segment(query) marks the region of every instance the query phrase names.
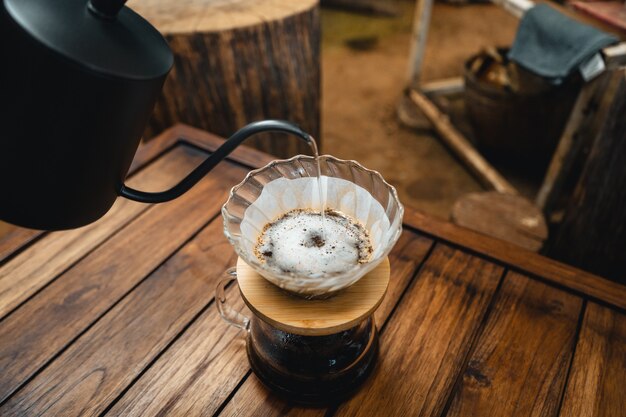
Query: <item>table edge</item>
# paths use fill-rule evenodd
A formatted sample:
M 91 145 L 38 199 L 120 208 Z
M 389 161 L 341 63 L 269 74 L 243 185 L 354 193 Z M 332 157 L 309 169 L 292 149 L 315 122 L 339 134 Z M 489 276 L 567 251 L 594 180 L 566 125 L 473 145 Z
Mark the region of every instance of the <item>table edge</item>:
M 414 208 L 406 206 L 404 224 L 422 233 L 472 252 L 552 284 L 609 304 L 626 311 L 626 286 L 551 259 L 509 243 L 424 214 Z M 175 145 L 178 142 L 185 142 L 208 151 L 213 151 L 225 141 L 218 136 L 183 124 L 177 124 L 165 131 L 156 138 L 144 145 L 136 157 L 137 164 L 145 166 L 148 162 Z M 270 155 L 243 145 L 235 150 L 227 159 L 252 168 L 258 168 L 276 159 Z

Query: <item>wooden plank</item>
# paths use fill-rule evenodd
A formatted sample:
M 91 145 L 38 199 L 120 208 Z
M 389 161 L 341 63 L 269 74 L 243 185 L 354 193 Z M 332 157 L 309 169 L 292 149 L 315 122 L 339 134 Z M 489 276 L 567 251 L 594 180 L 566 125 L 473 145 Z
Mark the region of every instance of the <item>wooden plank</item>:
M 447 416 L 552 416 L 556 414 L 573 352 L 577 325 L 582 306 L 582 299 L 516 273 L 508 273 L 498 294 L 483 331 L 477 342 L 457 387 Z
M 423 60 L 432 11 L 433 0 L 417 0 L 416 3 L 414 13 L 411 40 L 411 44 L 409 54 L 409 64 L 407 80 L 407 86 L 412 87 L 418 85 L 421 74 Z
M 455 377 L 459 372 L 504 269 L 496 265 L 438 243 L 433 252 L 405 295 L 394 316 L 382 335 L 380 360 L 372 375 L 358 393 L 339 408 L 337 416 L 373 415 L 402 415 L 421 416 L 440 415 L 453 385 Z
M 169 203 L 158 205 L 150 209 L 67 272 L 41 291 L 19 309 L 0 323 L 0 340 L 12 342 L 0 344 L 0 401 L 4 400 L 40 368 L 115 303 L 212 218 L 218 214 L 220 206 L 227 197 L 227 189 L 243 178 L 245 171 L 222 165 L 182 197 Z
M 41 231 L 19 227 L 4 222 L 0 222 L 0 265 L 15 252 L 20 248 L 26 245 L 41 235 Z
M 251 416 L 258 417 L 323 417 L 327 414 L 327 410 L 322 408 L 310 408 L 300 407 L 284 400 L 278 397 L 265 387 L 254 374 L 250 374 L 244 383 L 219 415 L 221 417 L 247 417 Z
M 419 84 L 419 89 L 423 94 L 430 95 L 444 95 L 459 94 L 463 92 L 465 88 L 464 81 L 463 77 L 452 77 L 454 78 L 449 78 L 431 81 Z
M 387 321 L 402 295 L 406 290 L 417 270 L 424 261 L 433 244 L 432 240 L 408 230 L 404 230 L 402 235 L 398 242 L 390 254 L 391 266 L 391 272 L 390 283 L 384 299 L 374 315 L 378 327 L 381 328 Z
M 221 348 L 222 352 L 217 356 L 218 348 L 211 345 L 215 340 L 211 333 L 223 327 L 207 323 L 205 328 L 191 329 L 147 371 L 145 375 L 131 388 L 111 410 L 110 415 L 175 415 L 174 408 L 177 413 L 202 414 L 211 415 L 234 388 L 249 371 L 248 362 L 242 347 L 243 342 L 234 343 L 229 349 Z M 402 235 L 390 256 L 392 267 L 392 276 L 387 296 L 376 313 L 376 320 L 381 324 L 387 318 L 400 295 L 409 282 L 420 262 L 426 255 L 433 242 L 408 231 Z M 232 408 L 237 406 L 241 415 L 270 415 L 280 401 L 264 391 L 248 393 L 249 386 L 256 378 L 250 376 L 224 410 L 223 415 L 231 415 L 236 412 Z M 236 303 L 243 303 L 237 298 Z M 286 406 L 281 403 L 279 407 Z M 207 366 L 212 361 L 211 366 Z
M 448 116 L 443 113 L 425 96 L 413 89 L 409 91 L 409 96 L 411 100 L 424 114 L 433 125 L 438 134 L 442 140 L 482 184 L 501 193 L 517 194 L 517 190 L 492 166 L 489 163 L 451 123 Z
M 409 231 L 404 231 L 401 237 L 390 255 L 392 265 L 390 283 L 387 294 L 375 314 L 375 319 L 378 324 L 379 328 L 386 322 L 395 306 L 408 285 L 416 270 L 423 261 L 432 245 L 431 241 Z M 274 395 L 262 385 L 258 379 L 252 373 L 247 379 L 224 409 L 221 415 L 228 416 L 282 416 L 321 416 L 325 415 L 325 410 L 305 408 L 295 406 Z
M 249 367 L 245 349 L 245 333 L 229 325 L 221 319 L 216 309 L 211 306 L 193 324 L 128 391 L 108 412 L 107 416 L 141 417 L 148 416 L 212 416 L 248 371 Z M 235 310 L 249 314 L 235 287 L 230 287 L 225 294 Z
M 49 233 L 36 243 L 20 253 L 9 262 L 0 268 L 0 319 L 37 291 L 122 228 L 151 206 L 119 198 L 110 211 L 100 220 L 82 228 L 66 231 Z M 197 154 L 191 155 L 182 148 L 169 153 L 132 179 L 133 186 L 143 189 L 155 189 L 174 182 L 183 175 L 186 170 L 203 160 L 203 155 Z
M 510 242 L 531 251 L 536 252 L 540 250 L 548 236 L 548 228 L 542 212 L 531 202 L 522 196 L 499 193 L 494 191 L 465 194 L 454 203 L 450 216 L 451 221 L 456 224 L 496 238 Z
M 535 253 L 521 249 L 516 246 L 423 214 L 410 207 L 405 207 L 404 222 L 414 228 L 447 241 L 470 248 L 474 251 L 488 257 L 511 265 L 525 272 L 541 276 L 551 282 L 598 299 L 626 310 L 626 287 L 586 272 L 549 259 Z M 173 137 L 182 137 L 199 147 L 210 150 L 214 146 L 218 146 L 220 142 L 216 136 L 184 125 L 177 125 L 172 128 Z M 237 149 L 231 154 L 234 160 L 255 167 L 263 165 L 272 159 L 269 155 L 256 151 L 244 146 Z
M 225 270 L 235 262 L 236 258 L 222 231 L 222 218 L 216 218 L 212 223 L 164 264 L 100 320 L 49 366 L 14 396 L 0 410 L 2 416 L 75 415 L 99 415 L 169 342 L 212 300 L 214 289 Z M 218 339 L 208 339 L 215 343 Z
M 570 374 L 560 415 L 564 417 L 603 417 L 626 416 L 626 407 L 624 382 L 626 381 L 626 316 L 617 312 L 594 303 L 588 303 L 572 367 Z
M 551 235 L 546 245 L 546 253 L 552 257 L 588 270 L 626 285 L 626 215 L 626 165 L 623 158 L 626 153 L 626 117 L 626 69 L 620 69 L 611 73 L 611 82 L 604 95 L 610 100 L 603 102 L 598 112 L 606 116 L 603 124 L 596 130 L 594 141 L 578 182 L 566 205 L 562 222 Z
M 536 275 L 549 282 L 595 298 L 626 310 L 626 286 L 619 284 L 520 248 L 513 244 L 489 237 L 481 234 L 423 214 L 409 207 L 405 207 L 404 222 L 417 230 L 463 247 L 471 248 L 471 250 L 484 256 L 510 265 L 524 272 Z
M 580 177 L 582 168 L 588 153 L 588 148 L 592 145 L 597 134 L 605 123 L 609 114 L 609 110 L 616 96 L 620 80 L 619 72 L 614 69 L 624 57 L 622 48 L 626 43 L 604 49 L 609 54 L 605 58 L 605 62 L 608 68 L 612 68 L 583 86 L 564 129 L 536 198 L 536 204 L 548 215 L 563 209 L 561 200 L 573 192 L 573 186 Z
M 591 134 L 590 129 L 598 112 L 597 102 L 603 94 L 609 77 L 603 75 L 592 80 L 588 83 L 584 84 L 579 93 L 573 108 L 559 140 L 558 145 L 553 155 L 535 200 L 536 205 L 546 213 L 551 213 L 557 200 L 563 193 L 566 180 L 572 173 L 572 168 L 579 157 L 584 145 L 589 143 Z
M 605 61 L 605 63 L 608 69 L 615 69 L 620 67 L 626 65 L 626 42 L 620 42 L 620 43 L 606 47 L 602 51 Z

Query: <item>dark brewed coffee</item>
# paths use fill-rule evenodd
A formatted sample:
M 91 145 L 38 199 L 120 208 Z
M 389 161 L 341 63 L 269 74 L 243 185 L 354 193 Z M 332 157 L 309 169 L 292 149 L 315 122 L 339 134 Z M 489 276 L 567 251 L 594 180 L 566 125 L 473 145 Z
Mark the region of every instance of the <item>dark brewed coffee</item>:
M 248 357 L 252 368 L 261 381 L 272 390 L 288 400 L 307 405 L 321 406 L 343 400 L 361 385 L 370 373 L 376 361 L 378 353 L 378 335 L 372 316 L 354 327 L 337 333 L 325 336 L 302 336 L 279 330 L 256 318 L 252 319 L 247 347 Z

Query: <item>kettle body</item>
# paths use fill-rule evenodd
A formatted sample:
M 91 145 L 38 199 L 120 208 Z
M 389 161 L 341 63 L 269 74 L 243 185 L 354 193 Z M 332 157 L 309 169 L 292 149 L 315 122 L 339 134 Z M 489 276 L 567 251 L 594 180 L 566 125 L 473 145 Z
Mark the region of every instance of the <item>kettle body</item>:
M 141 138 L 142 132 L 173 61 L 173 57 L 166 42 L 156 30 L 130 9 L 124 8 L 115 19 L 102 18 L 89 11 L 85 0 L 67 0 L 56 2 L 45 0 L 3 0 L 0 21 L 3 60 L 0 81 L 2 108 L 0 115 L 0 218 L 11 223 L 37 229 L 64 229 L 82 226 L 99 218 L 112 206 L 129 168 Z M 135 65 L 135 60 L 143 60 L 143 67 Z
M 160 203 L 174 199 L 186 192 L 242 142 L 256 133 L 274 131 L 295 135 L 310 144 L 315 144 L 308 134 L 289 122 L 273 120 L 253 122 L 236 132 L 201 164 L 170 189 L 159 192 L 145 192 L 125 186 L 124 181 L 152 109 L 173 62 L 173 55 L 162 35 L 146 21 L 124 5 L 125 0 L 0 0 L 0 34 L 2 63 L 0 69 L 0 219 L 20 226 L 45 230 L 59 230 L 79 227 L 97 220 L 109 210 L 118 196 L 145 203 Z

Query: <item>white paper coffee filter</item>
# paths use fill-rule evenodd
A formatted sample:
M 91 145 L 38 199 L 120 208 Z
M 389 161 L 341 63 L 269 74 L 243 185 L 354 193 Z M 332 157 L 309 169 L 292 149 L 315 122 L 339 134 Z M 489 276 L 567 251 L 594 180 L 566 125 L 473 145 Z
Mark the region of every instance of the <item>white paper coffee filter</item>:
M 241 224 L 241 232 L 245 242 L 245 250 L 250 252 L 251 256 L 258 237 L 266 224 L 275 220 L 285 213 L 294 209 L 310 208 L 319 211 L 323 207 L 320 203 L 317 178 L 311 177 L 305 177 L 294 179 L 280 178 L 267 183 L 257 200 L 246 209 Z M 389 221 L 381 204 L 367 191 L 363 187 L 341 178 L 322 176 L 321 180 L 322 192 L 326 207 L 339 211 L 359 221 L 368 230 L 373 248 L 372 258 L 378 257 L 383 249 L 382 241 L 388 241 L 392 232 Z
M 323 156 L 321 184 L 325 207 L 339 211 L 359 221 L 369 232 L 373 250 L 370 262 L 356 265 L 353 269 L 339 274 L 301 277 L 288 273 L 279 273 L 266 267 L 254 254 L 254 248 L 265 226 L 293 209 L 306 209 L 321 210 L 322 206 L 314 164 L 311 157 L 301 155 L 287 160 L 275 161 L 260 169 L 250 173 L 242 183 L 233 188 L 229 199 L 222 209 L 225 234 L 241 258 L 250 266 L 275 285 L 295 293 L 307 296 L 320 296 L 351 285 L 379 264 L 389 252 L 400 236 L 403 209 L 397 198 L 396 190 L 385 182 L 378 173 L 364 168 L 354 161 L 345 161 L 329 156 Z

